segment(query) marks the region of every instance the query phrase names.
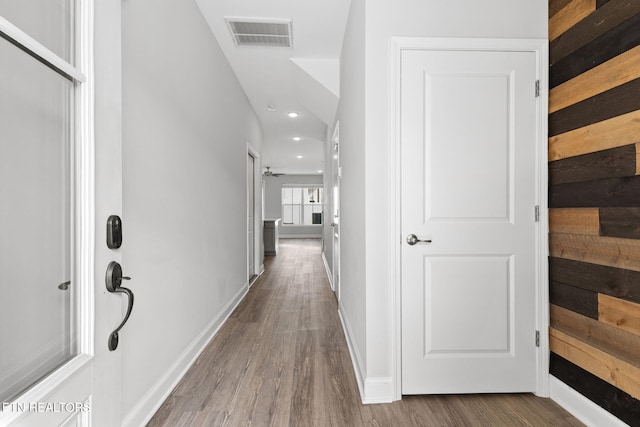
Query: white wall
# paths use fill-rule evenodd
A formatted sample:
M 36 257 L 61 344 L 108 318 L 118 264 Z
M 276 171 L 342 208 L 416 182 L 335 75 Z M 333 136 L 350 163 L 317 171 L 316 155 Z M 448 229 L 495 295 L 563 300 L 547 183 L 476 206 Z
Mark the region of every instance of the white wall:
M 273 177 L 262 176 L 265 183 L 265 219 L 271 219 L 282 218 L 282 186 L 285 184 L 311 184 L 323 186 L 323 175 L 283 175 L 278 177 Z M 322 238 L 322 226 L 318 225 L 293 225 L 283 226 L 281 221 L 279 227 L 279 237 L 284 238 L 309 237 L 318 238 Z
M 528 38 L 547 38 L 547 2 L 542 0 L 491 0 L 480 2 L 473 0 L 453 0 L 445 2 L 434 0 L 371 0 L 366 2 L 365 20 L 358 25 L 364 28 L 364 48 L 361 35 L 355 33 L 363 11 L 362 0 L 353 0 L 350 23 L 342 53 L 340 123 L 341 128 L 343 179 L 342 200 L 343 238 L 342 265 L 343 315 L 351 325 L 359 351 L 365 360 L 367 379 L 385 383 L 394 376 L 392 330 L 392 309 L 391 264 L 393 257 L 389 236 L 393 228 L 388 210 L 394 201 L 390 199 L 390 170 L 389 159 L 394 147 L 390 146 L 389 125 L 390 45 L 393 36 Z M 356 71 L 361 67 L 363 48 L 365 55 L 365 75 Z M 364 125 L 358 114 L 358 109 L 365 109 Z M 366 316 L 356 310 L 362 306 L 366 306 Z M 357 90 L 363 80 L 365 88 Z M 385 390 L 380 394 L 386 396 L 390 390 Z M 364 298 L 367 304 L 360 305 Z
M 125 421 L 148 409 L 145 405 L 153 404 L 168 373 L 176 374 L 176 364 L 188 362 L 183 354 L 234 299 L 247 288 L 247 241 L 247 221 L 246 175 L 247 141 L 260 152 L 261 148 L 261 130 L 255 114 L 220 48 L 193 0 L 138 0 L 123 2 L 123 125 L 124 129 L 123 176 L 123 271 L 134 278 L 128 283 L 135 294 L 135 306 L 129 322 L 121 331 L 119 351 L 123 351 L 122 398 Z
M 366 150 L 365 115 L 365 0 L 352 0 L 341 56 L 340 92 L 341 96 L 338 114 L 340 125 L 340 158 L 342 169 L 340 204 L 341 211 L 340 220 L 340 311 L 348 333 L 348 340 L 358 362 L 357 374 L 361 378 L 366 376 L 367 341 L 366 308 L 364 302 L 368 292 L 365 277 L 366 242 L 365 237 L 365 169 L 364 154 Z

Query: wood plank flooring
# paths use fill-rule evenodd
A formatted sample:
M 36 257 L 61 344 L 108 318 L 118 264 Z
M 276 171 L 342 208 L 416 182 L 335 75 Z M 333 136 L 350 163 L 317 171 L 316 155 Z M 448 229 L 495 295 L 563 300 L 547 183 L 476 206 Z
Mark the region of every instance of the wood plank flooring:
M 552 401 L 527 394 L 507 395 L 487 395 L 407 396 L 393 404 L 362 405 L 344 336 L 337 312 L 337 302 L 329 287 L 320 253 L 320 241 L 308 239 L 298 240 L 281 240 L 279 255 L 265 259 L 266 271 L 255 283 L 246 297 L 151 420 L 150 426 L 349 426 L 582 426 L 579 422 Z

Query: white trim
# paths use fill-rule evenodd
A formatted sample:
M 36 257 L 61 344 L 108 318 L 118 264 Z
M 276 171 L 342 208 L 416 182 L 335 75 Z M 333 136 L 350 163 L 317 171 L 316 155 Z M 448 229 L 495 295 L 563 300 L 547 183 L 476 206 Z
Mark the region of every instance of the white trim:
M 94 66 L 94 2 L 90 0 L 80 1 L 80 39 L 79 56 L 80 66 L 88 81 L 78 87 L 77 104 L 79 111 L 79 118 L 77 126 L 76 151 L 76 170 L 79 178 L 76 196 L 76 220 L 78 224 L 76 238 L 76 246 L 78 253 L 77 284 L 79 311 L 79 322 L 78 339 L 80 352 L 93 356 L 95 352 L 95 285 L 95 199 L 95 89 Z
M 367 378 L 365 373 L 366 369 L 354 340 L 352 331 L 348 322 L 342 312 L 342 306 L 340 306 L 338 312 L 345 336 L 346 341 L 353 367 L 362 403 L 367 404 L 389 403 L 394 400 L 394 392 L 392 377 L 383 377 Z
M 280 234 L 283 232 L 281 231 L 280 230 L 279 239 L 321 239 L 323 235 L 319 234 L 302 234 L 298 235 L 294 234 Z
M 369 404 L 390 403 L 395 400 L 394 397 L 394 385 L 391 377 L 380 377 L 376 378 L 365 378 L 364 395 L 362 399 L 362 404 Z
M 254 195 L 253 230 L 254 245 L 253 264 L 253 270 L 259 277 L 260 273 L 260 267 L 262 260 L 261 254 L 263 245 L 262 238 L 263 223 L 262 214 L 262 185 L 261 164 L 260 155 L 253 145 L 249 142 L 247 142 L 247 154 L 253 158 L 253 173 L 254 181 L 253 185 Z M 252 278 L 248 277 L 248 281 Z M 249 249 L 247 248 L 247 254 Z
M 346 318 L 342 313 L 342 306 L 339 306 L 338 313 L 343 329 L 347 346 L 349 351 L 355 375 L 356 382 L 358 386 L 360 396 L 363 403 L 365 399 L 364 386 L 364 377 L 365 367 L 353 337 L 353 334 Z
M 327 277 L 332 291 L 335 292 L 334 284 L 333 281 L 332 277 L 332 273 L 329 267 L 325 254 L 324 250 L 321 254 Z
M 248 282 L 242 287 L 219 313 L 185 349 L 179 357 L 147 392 L 138 403 L 123 419 L 122 426 L 126 427 L 146 425 L 172 391 L 220 329 L 237 306 L 242 302 L 248 291 Z
M 391 258 L 389 266 L 389 294 L 390 308 L 389 312 L 391 331 L 391 359 L 392 379 L 395 400 L 402 400 L 402 350 L 401 341 L 402 333 L 401 310 L 402 306 L 401 277 L 401 244 L 398 244 L 398 238 L 401 234 L 401 185 L 400 173 L 401 169 L 400 136 L 400 92 L 399 88 L 400 82 L 400 69 L 402 46 L 398 38 L 393 38 L 390 47 L 390 58 L 388 62 L 390 81 L 388 91 L 389 107 L 388 116 L 390 121 L 389 128 L 387 155 L 389 172 L 388 177 L 389 198 L 388 213 L 390 223 L 388 240 L 391 245 Z
M 36 386 L 28 390 L 17 398 L 11 401 L 16 407 L 23 406 L 27 406 L 33 402 L 80 402 L 86 399 L 88 392 L 87 388 L 91 382 L 91 368 L 92 357 L 82 354 L 77 356 L 39 381 Z M 14 424 L 23 417 L 29 415 L 28 411 L 23 412 L 19 411 L 12 411 L 10 406 L 4 412 L 0 406 L 0 425 L 7 426 Z M 79 384 L 79 387 L 73 387 L 73 384 Z
M 401 363 L 401 245 L 398 240 L 401 235 L 401 222 L 400 211 L 401 205 L 399 100 L 400 92 L 400 61 L 402 50 L 435 50 L 520 51 L 535 52 L 537 59 L 537 72 L 542 88 L 537 108 L 538 122 L 536 139 L 538 146 L 536 150 L 536 202 L 542 212 L 536 235 L 536 327 L 541 333 L 540 346 L 537 351 L 536 395 L 541 396 L 549 396 L 548 363 L 549 348 L 547 332 L 549 323 L 548 304 L 548 274 L 546 261 L 548 256 L 547 223 L 547 119 L 547 93 L 548 43 L 546 39 L 439 38 L 417 37 L 392 37 L 389 55 L 389 80 L 388 96 L 390 101 L 387 115 L 390 124 L 388 138 L 389 144 L 387 148 L 389 174 L 390 204 L 388 214 L 390 219 L 388 231 L 389 251 L 392 260 L 389 271 L 389 279 L 391 284 L 389 296 L 391 304 L 390 308 L 392 373 L 392 380 L 395 399 L 401 399 Z
M 73 66 L 67 61 L 63 59 L 4 18 L 0 16 L 0 31 L 15 43 L 22 47 L 31 54 L 36 56 L 53 67 L 77 82 L 85 82 L 87 77 L 77 68 Z M 84 32 L 81 37 L 85 35 Z
M 612 427 L 628 427 L 628 425 L 616 417 L 581 394 L 553 376 L 549 375 L 550 391 L 550 398 L 586 425 L 592 427 L 599 427 L 603 426 Z
M 540 95 L 537 99 L 537 130 L 536 140 L 538 144 L 536 152 L 536 173 L 537 177 L 536 190 L 536 196 L 540 214 L 537 225 L 536 252 L 536 285 L 537 289 L 536 304 L 536 319 L 537 329 L 540 333 L 539 349 L 536 356 L 537 360 L 537 376 L 536 395 L 540 397 L 549 397 L 549 340 L 548 333 L 550 321 L 549 316 L 549 283 L 548 262 L 549 250 L 548 235 L 549 231 L 548 222 L 548 71 L 549 67 L 548 50 L 548 42 L 544 40 L 537 40 L 538 47 L 535 51 L 538 65 L 537 78 L 540 82 Z

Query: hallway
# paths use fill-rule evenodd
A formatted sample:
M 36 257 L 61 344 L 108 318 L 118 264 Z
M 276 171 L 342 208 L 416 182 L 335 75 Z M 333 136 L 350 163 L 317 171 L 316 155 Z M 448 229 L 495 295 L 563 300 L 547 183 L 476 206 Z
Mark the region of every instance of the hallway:
M 402 401 L 381 405 L 362 405 L 337 311 L 337 304 L 328 284 L 320 253 L 320 241 L 287 239 L 281 242 L 279 255 L 265 259 L 266 271 L 255 283 L 245 298 L 151 420 L 148 426 L 243 426 L 247 425 L 302 426 L 575 426 L 582 425 L 552 401 L 527 395 L 413 396 L 404 397 Z

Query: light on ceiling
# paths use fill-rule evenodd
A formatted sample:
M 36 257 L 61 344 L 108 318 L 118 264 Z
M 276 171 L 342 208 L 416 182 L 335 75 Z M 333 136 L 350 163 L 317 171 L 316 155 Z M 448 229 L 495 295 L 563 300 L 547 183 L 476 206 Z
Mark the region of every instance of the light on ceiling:
M 299 159 L 304 158 L 302 157 L 304 156 L 300 155 L 295 156 Z
M 292 138 L 294 141 L 300 141 L 301 139 L 302 138 L 297 136 Z
M 321 170 L 316 171 L 319 173 L 323 173 L 323 171 Z
M 289 112 L 288 115 L 290 118 L 297 118 L 299 115 L 299 113 L 295 112 Z

